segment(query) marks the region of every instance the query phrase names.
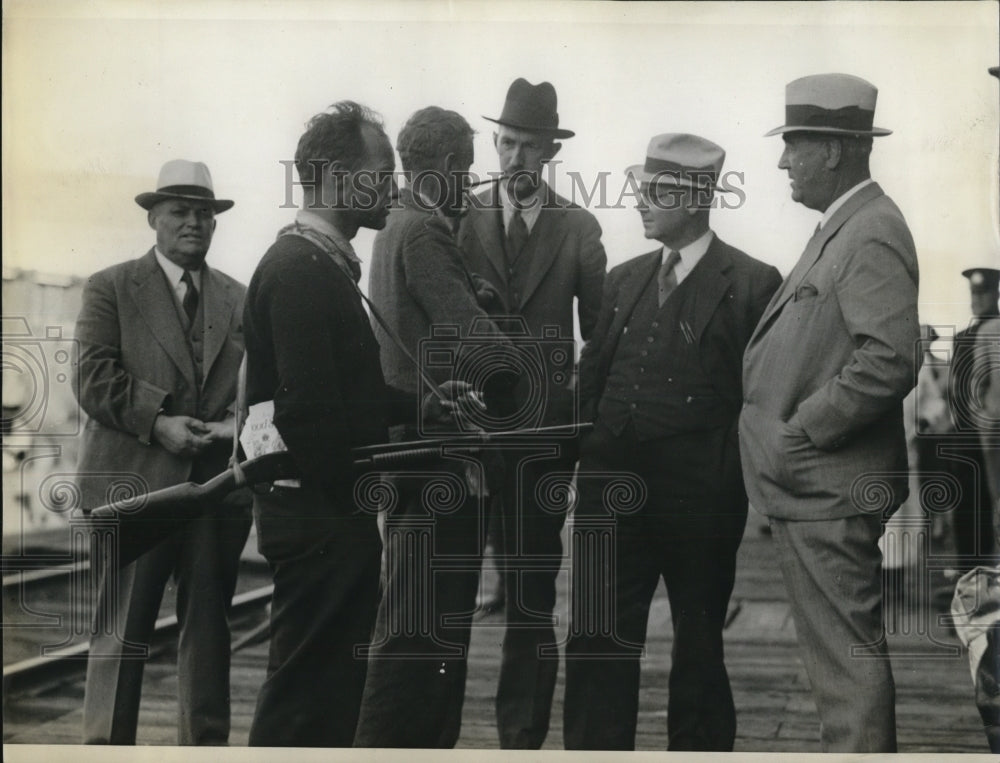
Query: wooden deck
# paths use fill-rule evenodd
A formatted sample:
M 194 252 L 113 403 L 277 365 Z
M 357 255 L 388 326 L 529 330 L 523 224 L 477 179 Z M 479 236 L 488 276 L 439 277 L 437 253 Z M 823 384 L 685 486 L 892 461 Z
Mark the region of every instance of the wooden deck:
M 732 621 L 726 632 L 727 663 L 738 713 L 736 751 L 819 752 L 819 724 L 798 650 L 780 575 L 770 549 L 771 539 L 760 531 L 761 521 L 753 512 L 741 550 Z M 908 602 L 908 616 L 897 622 L 914 632 L 893 634 L 890 639 L 897 690 L 898 735 L 900 752 L 987 753 L 988 749 L 974 702 L 967 657 L 946 624 L 938 621 L 948 595 L 940 573 L 935 573 L 937 612 L 929 612 L 930 636 L 919 635 L 920 623 L 911 616 L 919 609 Z M 4 698 L 4 743 L 78 743 L 82 720 L 83 679 L 80 674 L 51 685 Z M 498 673 L 500 617 L 480 621 L 473 635 L 460 748 L 496 749 L 498 745 L 492 705 Z M 647 654 L 644 659 L 637 747 L 643 750 L 663 750 L 666 746 L 666 690 L 671 648 L 669 608 L 661 586 L 651 613 Z M 152 658 L 147 668 L 139 726 L 140 744 L 175 745 L 176 681 L 174 648 L 166 647 Z M 266 643 L 250 646 L 234 655 L 232 670 L 233 722 L 231 745 L 245 746 L 257 691 L 265 671 Z M 562 749 L 562 676 L 560 672 L 546 749 Z M 560 626 L 565 629 L 565 573 L 561 579 Z M 241 622 L 236 627 L 248 629 L 252 622 Z M 931 654 L 907 656 L 918 651 Z

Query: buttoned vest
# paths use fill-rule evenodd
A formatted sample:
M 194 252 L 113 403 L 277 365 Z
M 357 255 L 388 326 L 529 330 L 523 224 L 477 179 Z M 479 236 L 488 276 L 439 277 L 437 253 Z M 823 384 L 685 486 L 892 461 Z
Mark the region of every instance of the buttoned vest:
M 607 381 L 598 408 L 598 417 L 618 435 L 632 422 L 639 441 L 693 431 L 700 431 L 730 424 L 737 413 L 732 404 L 721 397 L 700 363 L 698 344 L 691 325 L 692 304 L 697 284 L 694 275 L 687 278 L 672 292 L 662 307 L 658 305 L 657 270 L 654 269 L 620 337 L 608 371 Z

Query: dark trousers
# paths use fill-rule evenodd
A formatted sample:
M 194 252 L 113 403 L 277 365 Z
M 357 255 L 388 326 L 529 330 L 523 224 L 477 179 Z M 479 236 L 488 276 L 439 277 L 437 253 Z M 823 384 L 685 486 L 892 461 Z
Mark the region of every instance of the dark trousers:
M 248 506 L 216 506 L 184 526 L 177 533 L 123 569 L 104 569 L 88 663 L 84 707 L 84 742 L 89 743 L 135 744 L 145 661 L 166 584 L 173 574 L 177 585 L 178 649 L 178 744 L 227 744 L 230 728 L 230 635 L 228 615 L 236 583 L 240 556 L 251 526 Z
M 497 562 L 506 588 L 506 627 L 502 644 L 501 667 L 496 699 L 496 716 L 501 749 L 540 749 L 547 735 L 559 662 L 553 616 L 556 599 L 556 578 L 564 563 L 561 535 L 568 505 L 565 487 L 571 482 L 575 459 L 575 448 L 568 442 L 540 442 L 538 447 L 509 452 L 506 457 L 503 491 L 502 541 Z
M 947 442 L 944 446 L 945 452 L 945 462 L 960 486 L 959 498 L 953 512 L 953 523 L 956 553 L 959 557 L 958 567 L 960 571 L 965 572 L 977 566 L 992 566 L 997 564 L 996 548 L 994 542 L 995 511 L 984 452 L 980 440 L 974 440 L 961 449 L 956 447 L 949 451 Z
M 369 659 L 368 673 L 354 745 L 361 747 L 452 748 L 459 739 L 465 690 L 468 651 L 487 524 L 487 501 L 467 493 L 462 469 L 396 480 L 400 501 L 386 512 L 385 532 L 387 581 L 380 603 Z
M 250 746 L 350 747 L 353 741 L 366 675 L 365 651 L 370 640 L 378 600 L 381 542 L 374 513 L 352 513 L 308 489 L 275 488 L 274 492 L 255 497 L 254 508 L 260 551 L 268 560 L 274 576 L 269 657 L 266 678 L 260 690 L 249 737 Z
M 739 463 L 731 432 L 720 429 L 638 443 L 630 426 L 618 437 L 600 423 L 582 445 L 578 475 L 580 502 L 573 516 L 573 563 L 570 634 L 566 655 L 566 684 L 564 735 L 566 749 L 634 750 L 637 719 L 641 657 L 645 642 L 650 604 L 661 576 L 666 584 L 674 630 L 667 719 L 669 750 L 732 751 L 736 727 L 735 708 L 724 660 L 722 631 L 735 576 L 735 556 L 745 528 L 747 504 L 738 475 Z

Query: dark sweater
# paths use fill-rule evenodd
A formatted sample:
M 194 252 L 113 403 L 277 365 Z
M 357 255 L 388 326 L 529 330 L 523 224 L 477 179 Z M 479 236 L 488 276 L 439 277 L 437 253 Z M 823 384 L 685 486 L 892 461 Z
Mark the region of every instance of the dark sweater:
M 360 299 L 347 274 L 327 254 L 305 238 L 289 235 L 280 237 L 260 261 L 248 289 L 244 317 L 245 342 L 248 355 L 247 394 L 249 404 L 274 399 L 274 422 L 303 476 L 303 485 L 310 481 L 321 486 L 338 500 L 349 499 L 353 483 L 351 448 L 387 441 L 388 424 L 414 422 L 417 414 L 417 398 L 386 386 L 379 360 L 379 347 Z

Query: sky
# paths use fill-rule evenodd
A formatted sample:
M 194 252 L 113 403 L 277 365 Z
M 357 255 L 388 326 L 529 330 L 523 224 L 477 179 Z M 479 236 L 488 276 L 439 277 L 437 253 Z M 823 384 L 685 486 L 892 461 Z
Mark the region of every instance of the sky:
M 497 169 L 491 124 L 483 116 L 498 116 L 511 80 L 551 81 L 558 91 L 560 124 L 577 134 L 564 142 L 554 172 L 556 189 L 570 197 L 575 172 L 588 187 L 604 174 L 609 204 L 593 211 L 602 225 L 610 267 L 651 249 L 629 197 L 614 209 L 626 165 L 642 163 L 650 136 L 666 132 L 694 132 L 726 148 L 725 171 L 742 172 L 745 200 L 735 209 L 717 209 L 711 223 L 721 238 L 788 274 L 820 216 L 791 201 L 786 174 L 776 167 L 783 143 L 763 134 L 783 122 L 784 84 L 802 75 L 837 71 L 861 76 L 880 88 L 875 123 L 894 132 L 875 141 L 872 174 L 900 207 L 915 236 L 921 271 L 920 309 L 923 322 L 962 327 L 969 321 L 967 282 L 959 273 L 970 266 L 1000 266 L 998 159 L 1000 83 L 986 71 L 1000 62 L 997 2 L 844 3 L 370 2 L 219 0 L 158 2 L 4 2 L 3 51 L 3 267 L 82 275 L 145 253 L 154 237 L 133 197 L 153 188 L 162 162 L 179 157 L 208 163 L 218 196 L 236 200 L 234 209 L 220 216 L 208 262 L 246 283 L 279 228 L 291 219 L 285 165 L 308 118 L 338 99 L 356 99 L 381 113 L 392 141 L 412 111 L 431 104 L 457 110 L 477 129 L 473 170 L 483 175 Z M 363 231 L 354 242 L 363 260 L 370 254 L 372 233 Z

